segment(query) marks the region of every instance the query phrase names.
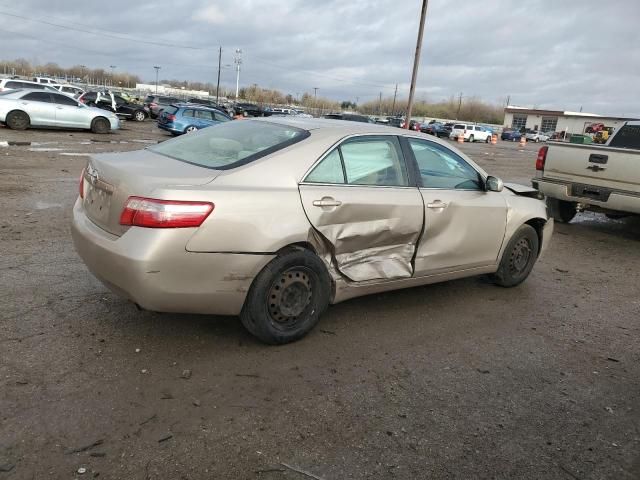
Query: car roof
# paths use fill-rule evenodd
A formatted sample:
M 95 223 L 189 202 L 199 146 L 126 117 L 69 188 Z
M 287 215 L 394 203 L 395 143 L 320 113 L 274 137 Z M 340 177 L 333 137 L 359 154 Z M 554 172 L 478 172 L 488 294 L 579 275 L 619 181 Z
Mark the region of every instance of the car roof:
M 259 121 L 290 126 L 310 131 L 314 131 L 314 134 L 322 134 L 333 135 L 338 131 L 345 136 L 353 134 L 392 134 L 396 135 L 400 134 L 398 128 L 375 123 L 357 122 L 342 120 L 319 118 L 302 118 L 294 116 L 271 117 L 257 117 L 247 121 Z M 424 134 L 410 130 L 406 130 L 401 134 L 424 138 Z

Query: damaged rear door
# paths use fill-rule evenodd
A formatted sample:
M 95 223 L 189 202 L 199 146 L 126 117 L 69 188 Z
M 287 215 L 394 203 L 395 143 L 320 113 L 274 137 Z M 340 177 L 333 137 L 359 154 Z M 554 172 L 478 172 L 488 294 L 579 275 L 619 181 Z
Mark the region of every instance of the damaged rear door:
M 413 261 L 417 241 L 422 230 L 424 215 L 423 200 L 409 173 L 397 136 L 391 135 L 364 135 L 347 139 L 324 156 L 307 175 L 299 187 L 303 206 L 309 221 L 322 236 L 332 251 L 334 265 L 340 273 L 355 282 L 385 279 L 407 278 L 413 275 Z

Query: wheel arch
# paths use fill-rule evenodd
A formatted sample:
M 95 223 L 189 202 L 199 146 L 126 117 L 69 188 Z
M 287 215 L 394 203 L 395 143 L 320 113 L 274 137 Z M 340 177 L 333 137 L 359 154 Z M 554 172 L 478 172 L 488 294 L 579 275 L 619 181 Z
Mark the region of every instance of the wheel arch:
M 538 217 L 534 217 L 523 223 L 534 228 L 538 236 L 539 244 L 537 255 L 541 255 L 540 254 L 542 248 L 543 240 L 544 225 L 545 226 L 548 220 Z

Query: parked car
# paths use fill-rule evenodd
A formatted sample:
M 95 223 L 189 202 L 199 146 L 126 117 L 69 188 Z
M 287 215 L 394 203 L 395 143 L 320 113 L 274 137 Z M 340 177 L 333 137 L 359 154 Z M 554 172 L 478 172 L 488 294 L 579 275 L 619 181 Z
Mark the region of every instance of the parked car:
M 92 108 L 80 103 L 66 94 L 35 89 L 20 89 L 0 93 L 0 121 L 12 129 L 23 130 L 32 127 L 50 127 L 88 129 L 96 133 L 106 133 L 119 128 L 119 120 L 115 114 L 96 108 Z
M 401 117 L 388 117 L 388 125 L 391 126 L 399 128 L 404 128 L 405 126 L 405 119 Z
M 181 102 L 178 98 L 174 97 L 158 95 L 148 95 L 144 100 L 143 107 L 149 116 L 153 119 L 157 118 L 164 108 L 172 104 Z
M 449 137 L 451 139 L 458 139 L 459 135 L 463 137 L 465 141 L 472 143 L 476 141 L 482 141 L 486 143 L 489 143 L 491 139 L 491 134 L 482 127 L 478 125 L 455 123 L 452 127 Z
M 220 110 L 192 104 L 177 104 L 166 107 L 161 114 L 158 120 L 158 127 L 175 135 L 188 133 L 192 133 L 198 130 L 232 120 L 228 115 Z
M 103 92 L 99 91 L 91 91 L 85 93 L 79 97 L 79 101 L 85 104 L 114 112 L 119 116 L 126 119 L 131 119 L 140 122 L 144 121 L 149 116 L 141 105 L 129 102 L 120 96 L 107 91 Z
M 264 109 L 257 105 L 249 103 L 236 103 L 234 106 L 234 113 L 237 115 L 241 115 L 246 114 L 246 116 L 255 117 L 270 116 L 271 112 Z
M 410 120 L 409 125 L 409 129 L 412 130 L 416 131 L 420 131 L 421 125 L 421 123 L 415 120 Z
M 60 83 L 58 82 L 52 78 L 46 77 L 33 77 L 33 82 L 43 84 L 54 85 Z
M 12 90 L 25 89 L 32 89 L 45 90 L 55 92 L 59 91 L 52 86 L 47 85 L 24 80 L 8 79 L 2 78 L 4 79 L 0 79 L 0 92 Z
M 342 120 L 365 123 L 374 123 L 368 116 L 356 114 L 348 113 L 334 113 L 332 114 L 327 114 L 323 117 L 327 119 Z
M 427 134 L 436 136 L 439 138 L 448 138 L 451 132 L 451 127 L 438 122 L 427 124 L 423 124 L 421 127 L 421 131 Z
M 91 156 L 81 178 L 80 193 L 73 210 L 72 234 L 77 252 L 97 278 L 114 291 L 151 311 L 238 315 L 248 331 L 266 343 L 281 344 L 300 339 L 315 326 L 328 305 L 354 297 L 474 275 L 491 274 L 495 283 L 509 288 L 525 280 L 550 239 L 553 227 L 537 191 L 527 186 L 507 185 L 484 171 L 460 151 L 431 136 L 367 123 L 279 117 L 229 122 L 136 151 Z
M 536 162 L 536 176 L 532 181 L 533 186 L 546 196 L 550 212 L 558 222 L 569 223 L 579 210 L 590 210 L 607 214 L 611 216 L 640 215 L 640 133 L 640 121 L 628 121 L 609 138 L 607 145 L 588 145 L 554 142 L 541 147 Z
M 73 96 L 74 98 L 78 98 L 85 93 L 85 89 L 71 85 L 63 84 L 58 85 L 53 85 L 53 88 L 63 93 Z
M 513 129 L 506 129 L 502 131 L 501 136 L 501 140 L 508 141 L 518 141 L 522 138 L 522 133 L 520 133 L 520 131 Z
M 526 139 L 529 140 L 533 141 L 537 143 L 541 141 L 544 142 L 548 141 L 550 138 L 549 136 L 539 131 L 532 131 L 534 132 L 530 132 L 525 135 Z

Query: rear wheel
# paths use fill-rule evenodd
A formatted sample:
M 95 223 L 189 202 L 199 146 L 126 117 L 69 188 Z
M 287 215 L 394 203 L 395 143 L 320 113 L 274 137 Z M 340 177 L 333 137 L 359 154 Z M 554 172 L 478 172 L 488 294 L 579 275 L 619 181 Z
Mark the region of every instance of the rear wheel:
M 9 128 L 16 130 L 23 130 L 27 129 L 30 125 L 30 118 L 28 114 L 22 111 L 13 111 L 8 114 L 6 118 L 6 123 Z
M 569 223 L 575 216 L 577 212 L 576 204 L 573 202 L 565 201 L 547 197 L 547 204 L 550 213 L 553 218 L 557 221 L 561 223 Z
M 110 130 L 110 124 L 107 119 L 102 117 L 98 117 L 93 120 L 91 124 L 91 132 L 98 134 L 107 134 Z
M 145 120 L 146 116 L 145 112 L 141 110 L 136 110 L 133 116 L 135 120 L 136 121 L 141 122 Z
M 490 143 L 491 137 L 492 136 L 487 136 L 485 140 L 485 143 Z
M 196 132 L 198 129 L 197 127 L 193 126 L 188 126 L 183 132 L 187 134 Z
M 505 287 L 513 287 L 523 282 L 529 275 L 537 259 L 539 248 L 539 239 L 537 233 L 534 228 L 526 224 L 520 227 L 513 235 L 506 247 L 497 272 L 493 275 L 493 279 L 496 284 Z
M 473 143 L 475 140 L 474 135 L 470 135 L 469 140 L 470 143 Z
M 308 250 L 289 250 L 272 260 L 255 278 L 247 296 L 240 317 L 242 323 L 248 331 L 262 341 L 269 344 L 283 344 L 295 341 L 305 336 L 318 322 L 321 314 L 325 311 L 329 303 L 330 287 L 329 275 L 321 259 Z

